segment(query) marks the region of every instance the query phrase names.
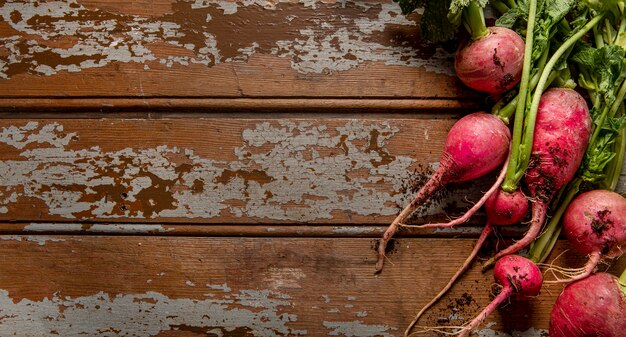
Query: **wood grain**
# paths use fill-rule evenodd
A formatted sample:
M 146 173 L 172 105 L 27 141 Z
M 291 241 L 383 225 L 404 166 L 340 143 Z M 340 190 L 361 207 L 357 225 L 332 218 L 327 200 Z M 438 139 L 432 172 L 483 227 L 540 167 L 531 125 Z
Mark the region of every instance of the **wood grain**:
M 38 222 L 68 220 L 119 222 L 128 221 L 151 222 L 327 224 L 387 224 L 429 175 L 440 156 L 440 146 L 454 120 L 433 118 L 407 119 L 241 119 L 218 118 L 214 119 L 178 119 L 136 120 L 132 119 L 0 120 L 0 175 L 4 178 L 0 190 L 0 219 Z M 493 176 L 477 182 L 453 185 L 416 213 L 418 222 L 440 220 L 462 212 L 487 189 Z M 625 192 L 623 181 L 618 190 Z
M 440 153 L 432 144 L 441 144 L 453 119 L 416 119 L 398 120 L 376 119 L 221 119 L 185 119 L 133 120 L 128 119 L 88 120 L 0 120 L 0 173 L 5 181 L 0 188 L 1 201 L 0 216 L 3 220 L 40 221 L 62 220 L 239 223 L 388 223 L 412 193 L 411 189 L 429 174 Z M 466 185 L 456 185 L 457 196 L 448 191 L 438 197 L 418 214 L 442 218 L 445 210 L 450 214 L 470 204 L 465 198 L 476 198 L 475 193 L 486 186 L 484 180 L 477 188 Z
M 409 98 L 413 99 L 479 97 L 458 83 L 452 69 L 453 51 L 429 45 L 421 40 L 418 26 L 419 14 L 402 15 L 398 5 L 389 0 L 345 1 L 228 1 L 157 0 L 147 5 L 143 2 L 95 1 L 49 1 L 39 4 L 29 1 L 6 2 L 0 8 L 0 91 L 2 108 L 18 108 L 34 103 L 17 98 L 84 97 L 115 98 L 179 98 L 290 97 Z
M 125 335 L 146 336 L 198 336 L 202 335 L 257 336 L 337 335 L 344 336 L 399 336 L 416 310 L 443 285 L 471 248 L 474 240 L 450 239 L 444 247 L 439 239 L 401 239 L 389 258 L 391 263 L 379 277 L 372 274 L 375 257 L 371 239 L 217 238 L 40 236 L 5 236 L 0 240 L 0 290 L 2 320 L 0 335 L 21 335 L 26 331 L 31 335 L 76 335 L 83 333 L 93 336 Z M 492 275 L 481 273 L 475 266 L 442 302 L 427 314 L 422 325 L 457 325 L 472 316 L 487 302 Z M 551 286 L 544 288 L 539 297 L 527 303 L 507 305 L 488 320 L 493 323 L 482 327 L 484 333 L 527 331 L 530 336 L 540 336 L 540 330 L 546 328 L 549 310 L 560 288 Z M 569 251 L 558 260 L 566 265 L 579 265 L 583 259 Z M 623 260 L 610 270 L 614 272 L 626 267 Z M 566 246 L 560 243 L 554 254 L 560 254 Z M 443 318 L 452 320 L 442 324 Z

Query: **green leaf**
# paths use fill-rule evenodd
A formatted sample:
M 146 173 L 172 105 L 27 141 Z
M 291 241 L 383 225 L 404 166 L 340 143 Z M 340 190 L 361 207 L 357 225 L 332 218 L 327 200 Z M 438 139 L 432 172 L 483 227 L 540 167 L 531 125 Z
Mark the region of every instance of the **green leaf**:
M 622 0 L 581 0 L 581 3 L 585 4 L 588 7 L 600 12 L 603 11 L 608 10 L 615 6 L 619 3 L 623 3 L 626 1 Z
M 439 43 L 448 41 L 454 38 L 458 30 L 458 24 L 456 26 L 449 22 L 447 17 L 450 0 L 437 0 L 426 2 L 424 13 L 422 16 L 420 24 L 421 34 L 424 39 L 433 43 Z
M 513 28 L 520 17 L 521 13 L 518 7 L 515 7 L 509 10 L 497 19 L 495 23 L 497 26 L 504 27 L 511 29 L 513 29 Z
M 469 6 L 471 2 L 475 2 L 479 7 L 484 8 L 488 2 L 488 0 L 451 0 L 448 13 L 448 20 L 454 25 L 458 27 L 461 23 L 463 10 L 464 9 Z M 436 2 L 438 1 L 434 0 Z
M 601 48 L 593 48 L 587 45 L 581 44 L 579 50 L 572 56 L 571 60 L 579 66 L 582 75 L 579 82 L 582 87 L 589 88 L 593 88 L 597 94 L 602 96 L 606 105 L 610 105 L 614 102 L 616 89 L 626 77 L 626 69 L 625 50 L 618 46 L 605 46 Z

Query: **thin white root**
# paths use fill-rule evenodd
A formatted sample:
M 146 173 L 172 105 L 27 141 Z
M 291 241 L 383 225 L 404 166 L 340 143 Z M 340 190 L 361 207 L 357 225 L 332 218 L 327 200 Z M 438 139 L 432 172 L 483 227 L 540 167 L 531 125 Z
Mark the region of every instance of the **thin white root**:
M 419 228 L 449 228 L 467 222 L 484 204 L 491 195 L 496 192 L 504 180 L 506 175 L 507 171 L 509 160 L 507 155 L 507 159 L 502 167 L 501 171 L 499 175 L 494 183 L 486 193 L 482 196 L 480 200 L 469 209 L 465 214 L 458 218 L 446 223 L 436 223 L 413 226 Z
M 437 326 L 433 327 L 423 326 L 414 326 L 417 328 L 422 329 L 413 332 L 405 337 L 414 336 L 434 332 L 442 334 L 447 335 L 453 336 L 459 334 L 466 326 Z M 458 331 L 447 331 L 453 329 Z

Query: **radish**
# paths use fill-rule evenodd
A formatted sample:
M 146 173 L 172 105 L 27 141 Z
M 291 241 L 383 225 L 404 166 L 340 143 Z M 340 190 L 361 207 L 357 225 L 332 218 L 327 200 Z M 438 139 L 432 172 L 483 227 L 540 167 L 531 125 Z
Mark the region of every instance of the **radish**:
M 492 229 L 492 225 L 509 225 L 517 223 L 526 215 L 528 208 L 528 202 L 524 194 L 519 190 L 513 193 L 505 192 L 498 188 L 496 192 L 492 194 L 487 199 L 485 203 L 485 210 L 487 214 L 487 221 L 483 230 L 472 251 L 463 264 L 446 285 L 432 300 L 421 309 L 405 331 L 405 336 L 408 336 L 413 327 L 418 321 L 421 316 L 445 294 L 468 268 L 482 246 Z M 506 168 L 502 170 L 505 172 Z
M 619 337 L 626 335 L 626 288 L 624 284 L 620 285 L 620 280 L 613 275 L 605 273 L 597 273 L 584 279 L 568 284 L 559 296 L 551 311 L 549 333 L 549 337 L 584 337 L 588 336 Z
M 617 193 L 606 190 L 593 190 L 581 194 L 570 203 L 563 218 L 563 226 L 564 232 L 570 243 L 578 253 L 589 255 L 589 260 L 585 266 L 574 274 L 570 271 L 569 279 L 560 279 L 556 282 L 570 282 L 587 277 L 591 274 L 603 256 L 614 257 L 621 255 L 626 247 L 626 199 Z
M 507 156 L 510 140 L 510 132 L 506 125 L 498 117 L 482 112 L 477 112 L 465 116 L 455 123 L 447 135 L 438 169 L 403 210 L 395 219 L 385 232 L 379 244 L 378 251 L 378 260 L 376 266 L 376 273 L 380 272 L 383 267 L 386 247 L 388 242 L 396 232 L 399 225 L 403 224 L 410 214 L 420 205 L 424 202 L 435 192 L 448 183 L 468 181 L 487 174 L 503 163 Z
M 519 301 L 528 300 L 538 295 L 542 286 L 542 274 L 538 267 L 529 259 L 516 255 L 509 255 L 501 259 L 495 264 L 494 271 L 494 277 L 498 283 L 502 286 L 500 293 L 494 298 L 492 302 L 483 309 L 471 322 L 464 326 L 459 335 L 460 337 L 468 336 L 474 328 L 481 324 L 484 319 L 509 297 Z
M 524 54 L 524 41 L 515 31 L 502 27 L 489 27 L 487 34 L 476 39 L 460 45 L 455 58 L 455 71 L 460 80 L 469 87 L 475 90 L 492 94 L 501 94 L 513 88 L 521 79 Z
M 583 97 L 574 90 L 565 88 L 553 88 L 544 92 L 538 106 L 529 166 L 523 179 L 528 189 L 532 204 L 532 217 L 529 229 L 523 238 L 507 248 L 501 251 L 484 264 L 484 268 L 488 267 L 500 257 L 515 253 L 529 245 L 538 235 L 546 216 L 548 205 L 558 190 L 573 179 L 584 155 L 591 132 L 591 121 L 587 105 Z

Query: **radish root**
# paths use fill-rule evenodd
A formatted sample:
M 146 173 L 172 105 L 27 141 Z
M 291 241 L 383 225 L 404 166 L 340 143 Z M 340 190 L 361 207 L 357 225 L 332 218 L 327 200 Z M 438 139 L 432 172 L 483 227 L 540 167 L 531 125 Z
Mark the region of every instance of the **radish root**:
M 409 336 L 411 331 L 420 318 L 429 308 L 440 300 L 449 290 L 457 280 L 469 267 L 471 263 L 484 243 L 491 232 L 491 224 L 487 223 L 475 245 L 473 250 L 464 262 L 460 269 L 456 272 L 443 289 L 428 303 L 418 312 L 412 322 L 410 323 L 405 332 L 405 336 Z

